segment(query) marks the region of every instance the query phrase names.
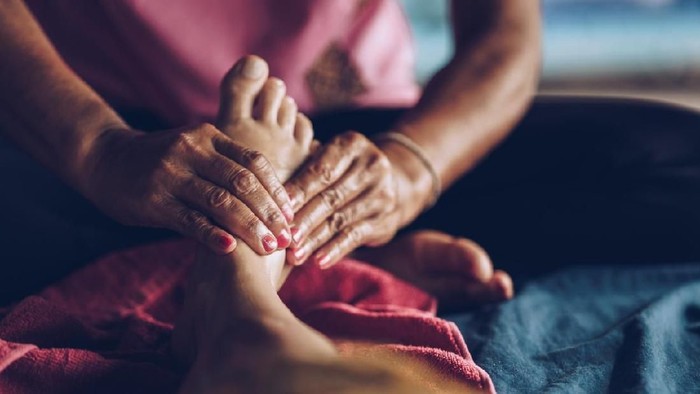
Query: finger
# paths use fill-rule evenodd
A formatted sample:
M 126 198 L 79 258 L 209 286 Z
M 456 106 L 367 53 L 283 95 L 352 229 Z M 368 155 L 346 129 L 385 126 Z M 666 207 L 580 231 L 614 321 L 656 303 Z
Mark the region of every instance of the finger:
M 381 225 L 376 221 L 363 221 L 344 228 L 327 243 L 314 253 L 311 259 L 316 264 L 323 269 L 329 268 L 337 263 L 341 259 L 359 247 L 363 245 L 372 232 L 376 230 L 376 226 Z
M 352 225 L 376 215 L 376 213 L 382 210 L 384 202 L 379 199 L 373 198 L 373 192 L 367 192 L 351 202 L 346 206 L 330 215 L 321 225 L 311 231 L 309 235 L 298 247 L 293 249 L 289 262 L 295 265 L 301 265 L 319 248 L 328 242 L 345 227 Z
M 231 252 L 237 247 L 234 236 L 214 224 L 202 214 L 174 201 L 167 204 L 165 215 L 171 220 L 170 227 L 184 235 L 191 237 L 210 248 L 214 252 L 222 254 L 226 254 Z
M 333 139 L 329 144 L 321 147 L 316 155 L 310 159 L 294 177 L 285 184 L 294 212 L 302 208 L 306 203 L 338 180 L 354 162 L 363 142 L 363 137 L 353 137 L 358 133 L 347 133 Z
M 237 144 L 227 137 L 222 134 L 213 139 L 214 147 L 218 152 L 252 172 L 256 179 L 256 183 L 262 184 L 264 190 L 258 190 L 257 197 L 266 194 L 273 200 L 288 222 L 292 221 L 294 217 L 294 212 L 288 195 L 284 187 L 277 176 L 275 170 L 266 158 L 260 153 L 243 147 Z
M 249 207 L 249 206 L 231 194 L 226 190 L 214 184 L 200 178 L 193 176 L 180 186 L 175 194 L 176 197 L 180 198 L 188 205 L 212 219 L 227 230 L 240 238 L 259 254 L 264 255 L 275 251 L 278 247 L 278 242 L 271 232 Z
M 194 167 L 198 174 L 215 184 L 224 188 L 238 200 L 242 201 L 264 225 L 267 231 L 264 236 L 271 231 L 275 238 L 279 248 L 286 248 L 291 242 L 291 235 L 287 221 L 276 203 L 257 180 L 252 173 L 236 163 L 221 155 L 215 155 L 205 159 L 195 160 Z M 230 223 L 230 215 L 227 220 L 226 224 Z M 243 234 L 238 234 L 248 240 Z M 270 245 L 266 241 L 264 245 Z
M 301 209 L 296 215 L 296 219 L 294 225 L 294 241 L 297 245 L 307 238 L 307 235 L 334 214 L 361 194 L 367 191 L 367 187 L 371 184 L 370 174 L 361 167 L 357 165 L 353 165 L 338 181 L 318 194 Z M 334 230 L 341 230 L 341 226 Z

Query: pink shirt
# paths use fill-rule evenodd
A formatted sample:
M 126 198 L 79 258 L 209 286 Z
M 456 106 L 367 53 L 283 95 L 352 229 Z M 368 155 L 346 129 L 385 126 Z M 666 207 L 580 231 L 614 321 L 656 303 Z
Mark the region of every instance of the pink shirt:
M 402 106 L 414 104 L 419 92 L 413 77 L 414 52 L 409 27 L 399 4 L 394 0 L 128 0 L 115 1 L 81 0 L 67 1 L 27 0 L 28 4 L 57 49 L 72 68 L 113 105 L 120 108 L 145 109 L 176 125 L 212 119 L 218 108 L 218 85 L 225 72 L 244 54 L 258 54 L 269 62 L 272 75 L 285 80 L 290 94 L 304 111 L 353 106 Z

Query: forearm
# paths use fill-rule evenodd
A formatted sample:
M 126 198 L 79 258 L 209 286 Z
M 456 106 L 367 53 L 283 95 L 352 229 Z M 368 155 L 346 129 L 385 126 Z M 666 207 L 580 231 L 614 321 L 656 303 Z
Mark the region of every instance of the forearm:
M 533 0 L 475 0 L 467 2 L 453 2 L 453 15 L 455 30 L 455 54 L 451 62 L 429 82 L 419 103 L 400 120 L 396 128 L 410 137 L 421 147 L 434 167 L 444 188 L 449 185 L 470 169 L 505 137 L 527 108 L 536 88 L 540 59 L 540 47 L 539 4 Z M 410 156 L 404 151 L 410 174 L 418 182 L 425 184 L 430 182 L 421 162 L 414 160 L 410 163 Z M 400 150 L 394 146 L 393 151 Z
M 0 3 L 0 60 L 0 84 L 3 88 L 0 92 L 0 131 L 29 153 L 45 166 L 53 170 L 66 181 L 76 188 L 80 188 L 80 173 L 84 169 L 90 149 L 103 130 L 115 127 L 125 127 L 124 121 L 84 82 L 72 72 L 59 56 L 25 5 L 21 0 L 7 0 Z

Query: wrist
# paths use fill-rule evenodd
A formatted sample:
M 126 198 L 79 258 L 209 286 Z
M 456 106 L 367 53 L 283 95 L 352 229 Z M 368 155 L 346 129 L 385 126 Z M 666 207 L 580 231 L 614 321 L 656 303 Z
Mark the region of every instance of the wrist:
M 94 169 L 97 161 L 104 153 L 104 147 L 108 144 L 109 136 L 116 130 L 126 131 L 130 129 L 121 118 L 99 100 L 93 103 L 87 103 L 82 106 L 81 114 L 72 124 L 72 131 L 64 134 L 72 136 L 72 142 L 65 143 L 67 148 L 64 158 L 65 179 L 75 188 L 82 193 L 86 192 L 86 183 Z
M 425 164 L 415 153 L 408 149 L 404 145 L 392 140 L 381 140 L 376 143 L 385 154 L 389 160 L 393 168 L 397 183 L 397 191 L 399 196 L 401 213 L 401 226 L 408 224 L 427 208 L 431 205 L 434 200 L 434 178 L 430 171 Z
M 130 129 L 125 124 L 119 124 L 113 123 L 107 124 L 98 129 L 94 130 L 94 134 L 90 135 L 85 143 L 83 155 L 77 160 L 73 179 L 75 188 L 88 199 L 93 200 L 95 185 L 100 180 L 97 178 L 108 176 L 108 174 L 101 173 L 104 161 L 108 159 L 117 152 L 123 151 L 120 146 L 130 141 L 136 136 L 143 133 Z

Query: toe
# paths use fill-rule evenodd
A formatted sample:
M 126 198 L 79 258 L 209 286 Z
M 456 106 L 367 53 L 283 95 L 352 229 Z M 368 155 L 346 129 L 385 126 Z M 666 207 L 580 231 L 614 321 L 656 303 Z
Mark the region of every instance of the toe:
M 493 272 L 493 264 L 485 250 L 471 240 L 464 238 L 459 238 L 454 241 L 452 248 L 452 258 L 455 268 L 462 264 L 462 271 L 468 276 L 480 281 L 487 282 L 492 278 Z
M 269 78 L 263 87 L 258 98 L 258 113 L 262 121 L 272 124 L 277 124 L 279 111 L 286 94 L 286 88 L 284 82 L 277 78 Z
M 297 106 L 293 98 L 288 96 L 283 99 L 280 109 L 278 117 L 278 122 L 281 127 L 286 130 L 291 130 L 293 129 L 298 111 Z
M 313 129 L 311 121 L 304 115 L 299 113 L 296 117 L 296 122 L 294 130 L 294 136 L 295 138 L 301 146 L 310 148 L 313 138 Z
M 502 299 L 511 299 L 514 294 L 514 287 L 512 279 L 507 273 L 501 270 L 494 271 L 493 277 L 490 282 L 490 286 L 494 289 L 494 292 L 500 294 L 502 297 Z
M 268 73 L 268 66 L 266 62 L 259 57 L 250 55 L 243 58 L 238 61 L 226 75 L 223 79 L 220 88 L 221 99 L 217 125 L 219 126 L 231 123 L 236 120 L 252 116 L 252 110 L 255 99 L 266 81 Z

